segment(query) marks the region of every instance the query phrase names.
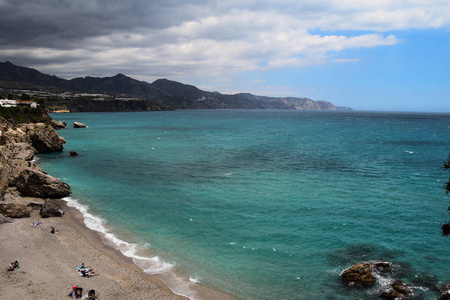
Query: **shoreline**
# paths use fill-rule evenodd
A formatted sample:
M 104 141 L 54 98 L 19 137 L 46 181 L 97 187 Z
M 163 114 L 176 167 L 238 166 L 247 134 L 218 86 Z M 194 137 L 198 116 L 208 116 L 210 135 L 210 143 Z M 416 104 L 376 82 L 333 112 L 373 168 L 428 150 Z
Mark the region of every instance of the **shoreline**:
M 115 248 L 104 243 L 104 239 L 99 232 L 89 229 L 84 222 L 84 217 L 80 211 L 73 207 L 67 206 L 64 200 L 56 200 L 63 206 L 66 212 L 62 217 L 40 218 L 38 211 L 32 211 L 30 218 L 13 219 L 13 223 L 0 224 L 0 265 L 4 267 L 0 273 L 0 299 L 20 299 L 24 300 L 40 298 L 51 299 L 61 299 L 66 297 L 75 285 L 81 286 L 84 290 L 82 295 L 86 295 L 88 290 L 95 289 L 98 299 L 147 299 L 186 300 L 190 298 L 177 294 L 171 290 L 167 284 L 156 275 L 146 273 L 128 257 Z M 195 299 L 238 299 L 228 294 L 195 284 Z M 82 277 L 78 274 L 77 269 L 82 263 L 91 266 L 98 275 L 88 278 Z M 20 268 L 13 271 L 7 271 L 7 266 L 16 259 L 19 263 Z M 58 231 L 55 235 L 50 233 L 50 227 L 54 227 Z M 42 225 L 30 225 L 38 219 L 42 221 Z

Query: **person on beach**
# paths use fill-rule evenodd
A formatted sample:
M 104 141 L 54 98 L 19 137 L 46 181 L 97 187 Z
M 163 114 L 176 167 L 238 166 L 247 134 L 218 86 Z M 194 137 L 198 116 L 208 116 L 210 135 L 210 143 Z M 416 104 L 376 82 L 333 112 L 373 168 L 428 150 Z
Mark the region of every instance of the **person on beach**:
M 17 260 L 13 263 L 15 269 L 18 269 L 19 268 L 19 264 Z
M 36 225 L 42 225 L 42 223 L 38 220 L 40 219 L 38 219 L 35 224 Z
M 93 289 L 89 291 L 88 294 L 88 300 L 93 300 L 97 299 L 95 297 L 95 289 L 94 291 Z
M 54 234 L 59 232 L 57 230 L 56 231 L 54 227 L 51 227 L 50 233 Z
M 14 271 L 15 269 L 14 265 L 15 264 L 11 263 L 10 264 L 8 267 L 8 271 Z

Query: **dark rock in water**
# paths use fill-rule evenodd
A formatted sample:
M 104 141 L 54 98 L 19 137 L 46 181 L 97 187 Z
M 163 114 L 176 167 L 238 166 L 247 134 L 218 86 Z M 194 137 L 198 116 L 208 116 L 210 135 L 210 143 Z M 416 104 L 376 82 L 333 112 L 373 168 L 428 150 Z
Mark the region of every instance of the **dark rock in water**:
M 440 300 L 450 300 L 450 283 L 446 285 L 443 290 L 440 297 Z
M 56 130 L 62 129 L 66 127 L 67 125 L 67 123 L 63 121 L 57 121 L 52 119 L 51 122 L 51 126 Z
M 73 156 L 78 156 L 79 154 L 75 151 L 71 151 L 69 152 L 70 156 L 75 157 Z
M 374 264 L 374 266 L 377 270 L 381 272 L 385 272 L 389 270 L 390 266 L 390 262 L 382 261 L 384 262 L 378 262 Z
M 369 287 L 375 282 L 375 278 L 372 274 L 372 265 L 369 263 L 363 263 L 352 266 L 341 273 L 342 280 L 349 285 L 354 286 Z
M 86 128 L 87 126 L 85 124 L 78 122 L 73 122 L 73 127 L 76 128 Z
M 36 197 L 41 198 L 62 198 L 67 196 L 71 194 L 70 186 L 62 181 L 52 176 L 46 174 L 42 172 L 31 170 L 23 170 L 19 176 L 17 185 L 17 189 L 22 196 Z
M 383 292 L 380 296 L 381 298 L 394 300 L 397 299 L 403 299 L 407 297 L 412 292 L 408 285 L 403 281 L 401 280 L 397 280 L 392 284 L 392 288 L 388 290 Z
M 61 206 L 54 202 L 56 200 L 52 201 L 50 201 L 46 200 L 40 211 L 40 214 L 42 218 L 55 217 L 62 217 L 62 216 L 64 213 L 64 211 Z
M 31 211 L 32 209 L 26 205 L 22 204 L 7 203 L 5 204 L 0 204 L 0 214 L 4 216 L 6 216 L 10 218 L 26 218 L 30 217 Z

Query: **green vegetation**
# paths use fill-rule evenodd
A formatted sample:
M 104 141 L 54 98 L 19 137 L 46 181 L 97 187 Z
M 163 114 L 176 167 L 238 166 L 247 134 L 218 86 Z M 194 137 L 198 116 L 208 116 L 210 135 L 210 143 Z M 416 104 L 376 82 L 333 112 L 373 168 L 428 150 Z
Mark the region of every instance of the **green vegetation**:
M 31 108 L 27 106 L 19 106 L 17 107 L 0 107 L 0 117 L 6 119 L 15 123 L 36 123 L 40 122 L 47 123 L 50 121 L 50 117 L 45 109 L 41 107 L 35 108 Z

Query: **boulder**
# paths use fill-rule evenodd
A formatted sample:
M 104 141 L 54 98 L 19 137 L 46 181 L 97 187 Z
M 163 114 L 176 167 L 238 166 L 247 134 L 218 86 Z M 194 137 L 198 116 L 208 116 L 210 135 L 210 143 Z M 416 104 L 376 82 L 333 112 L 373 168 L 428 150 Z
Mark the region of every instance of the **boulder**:
M 448 284 L 444 287 L 440 297 L 440 300 L 450 300 L 450 283 Z
M 7 144 L 1 147 L 1 149 L 3 153 L 7 159 L 18 159 L 28 161 L 32 160 L 35 155 L 38 151 L 28 143 L 22 142 L 20 143 L 15 143 Z
M 403 299 L 407 297 L 408 297 L 408 295 L 412 293 L 411 289 L 409 287 L 404 281 L 400 280 L 396 280 L 392 285 L 392 287 L 386 291 L 383 292 L 380 296 L 381 298 L 386 299 L 392 300 L 399 299 Z
M 1 214 L 0 215 L 0 224 L 7 223 L 11 223 L 12 221 L 12 219 Z
M 381 272 L 385 272 L 389 270 L 390 268 L 390 262 L 382 261 L 380 262 L 378 262 L 374 264 L 375 269 L 376 269 Z
M 33 147 L 40 153 L 46 153 L 58 151 L 63 151 L 63 142 L 59 136 L 56 132 L 52 127 L 48 125 L 41 126 L 40 127 L 38 123 L 34 131 L 30 133 L 30 137 Z
M 56 130 L 62 129 L 66 127 L 67 123 L 63 121 L 57 121 L 52 119 L 50 124 L 51 124 L 52 127 Z
M 4 203 L 6 204 L 0 204 L 0 214 L 6 217 L 13 218 L 25 218 L 30 217 L 30 216 L 32 209 L 26 205 L 24 204 Z
M 42 218 L 55 217 L 62 217 L 62 216 L 64 213 L 65 212 L 59 204 L 55 203 L 55 201 L 50 201 L 46 200 L 40 211 L 40 214 Z
M 347 284 L 353 286 L 369 287 L 375 282 L 375 278 L 372 273 L 372 264 L 368 263 L 360 263 L 362 264 L 357 264 L 345 270 L 341 274 L 342 280 Z
M 73 156 L 78 156 L 79 154 L 75 151 L 71 151 L 69 152 L 70 156 L 75 157 Z
M 76 128 L 86 128 L 87 126 L 85 124 L 78 122 L 73 122 L 73 127 Z
M 51 199 L 61 198 L 65 197 L 71 194 L 70 186 L 64 182 L 54 177 L 39 171 L 27 169 L 21 172 L 18 179 L 17 185 L 17 189 L 22 196 L 34 197 L 43 198 L 53 198 Z

